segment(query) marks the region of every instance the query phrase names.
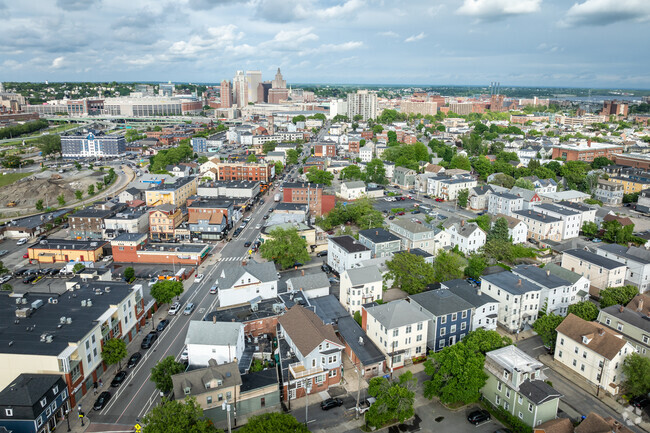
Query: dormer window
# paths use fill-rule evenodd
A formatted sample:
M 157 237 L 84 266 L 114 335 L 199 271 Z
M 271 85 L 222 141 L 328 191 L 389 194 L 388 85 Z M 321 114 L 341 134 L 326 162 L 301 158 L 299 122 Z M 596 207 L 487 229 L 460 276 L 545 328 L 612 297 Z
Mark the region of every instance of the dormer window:
M 54 395 L 58 394 L 58 390 L 59 390 L 58 386 L 54 386 L 52 390 L 53 394 L 56 394 Z
M 509 378 L 509 372 L 506 370 L 504 370 L 503 375 L 504 378 L 507 379 Z
M 588 343 L 592 340 L 586 336 L 582 336 L 582 343 L 585 344 L 590 344 Z
M 47 404 L 47 399 L 45 398 L 43 398 L 40 402 L 41 407 L 45 407 Z
M 222 380 L 217 380 L 217 385 L 218 387 L 223 385 L 221 384 L 223 383 Z
M 184 394 L 186 395 L 190 395 L 191 393 L 191 388 L 189 387 L 185 387 L 184 390 Z

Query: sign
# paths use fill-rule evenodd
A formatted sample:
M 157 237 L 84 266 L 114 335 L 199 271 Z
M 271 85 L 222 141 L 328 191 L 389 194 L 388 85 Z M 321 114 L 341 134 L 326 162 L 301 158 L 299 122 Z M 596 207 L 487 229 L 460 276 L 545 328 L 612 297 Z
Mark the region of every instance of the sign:
M 134 427 L 136 433 L 139 433 L 141 431 L 142 427 L 139 423 L 136 423 Z

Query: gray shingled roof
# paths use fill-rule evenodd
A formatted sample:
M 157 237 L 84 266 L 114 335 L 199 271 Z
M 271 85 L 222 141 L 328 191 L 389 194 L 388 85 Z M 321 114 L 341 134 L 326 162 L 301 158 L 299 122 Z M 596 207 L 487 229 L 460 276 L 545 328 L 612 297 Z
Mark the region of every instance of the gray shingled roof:
M 237 345 L 238 337 L 244 326 L 241 322 L 219 322 L 191 320 L 189 325 L 185 340 L 185 344 L 215 345 L 216 346 L 232 345 L 233 347 Z
M 604 312 L 616 318 L 621 321 L 628 323 L 646 332 L 650 332 L 650 320 L 646 319 L 643 313 L 641 313 L 628 308 L 623 308 L 623 311 L 620 310 L 622 306 L 618 305 L 614 305 L 606 308 L 602 310 Z
M 532 381 L 528 379 L 520 384 L 519 391 L 523 396 L 527 398 L 536 405 L 539 405 L 547 401 L 557 398 L 561 398 L 562 394 L 543 381 L 537 380 Z
M 287 285 L 291 284 L 294 290 L 299 290 L 301 289 L 305 291 L 326 287 L 330 287 L 329 281 L 325 273 L 319 272 L 312 274 L 306 274 L 308 275 L 294 277 L 287 280 Z
M 398 300 L 367 308 L 366 311 L 385 327 L 389 329 L 400 327 L 419 322 L 428 320 L 428 316 L 419 310 L 419 308 L 405 300 Z
M 239 371 L 238 364 L 235 362 L 226 363 L 217 365 L 214 360 L 210 360 L 208 367 L 190 370 L 177 374 L 171 376 L 173 384 L 174 394 L 178 396 L 183 396 L 185 388 L 190 388 L 190 395 L 199 395 L 211 390 L 222 388 L 224 389 L 243 384 L 241 378 Z M 222 386 L 217 386 L 215 382 L 210 382 L 222 380 Z M 210 384 L 211 388 L 206 388 L 206 384 Z
M 585 250 L 579 249 L 571 249 L 563 252 L 564 254 L 568 254 L 578 258 L 609 270 L 617 268 L 626 265 L 624 264 L 610 259 Z
M 359 231 L 359 236 L 362 236 L 368 239 L 375 244 L 393 241 L 400 241 L 399 237 L 382 228 L 373 228 Z
M 483 292 L 482 290 L 480 295 L 478 289 L 463 279 L 457 279 L 448 281 L 440 283 L 450 291 L 471 304 L 477 308 L 489 303 L 496 303 L 497 301 Z
M 626 247 L 621 245 L 615 244 L 606 244 L 598 247 L 598 249 L 623 257 L 627 259 L 645 264 L 650 263 L 650 252 L 644 248 L 632 247 Z
M 449 290 L 433 290 L 409 296 L 409 298 L 430 312 L 435 316 L 445 315 L 471 309 L 473 305 Z
M 364 267 L 360 268 L 354 268 L 344 271 L 348 276 L 353 286 L 361 285 L 373 282 L 382 282 L 382 276 L 380 271 L 378 267 L 373 265 L 373 266 Z
M 251 261 L 244 266 L 242 265 L 230 267 L 222 272 L 218 279 L 218 284 L 221 289 L 225 289 L 232 288 L 237 281 L 246 273 L 248 273 L 259 280 L 261 283 L 277 280 L 277 273 L 275 266 L 272 262 L 258 263 Z
M 508 271 L 494 274 L 482 276 L 483 286 L 486 282 L 493 284 L 501 289 L 518 296 L 532 291 L 540 291 L 540 288 L 536 285 Z
M 567 286 L 571 284 L 570 282 L 556 275 L 545 269 L 543 269 L 533 265 L 518 265 L 513 268 L 512 272 L 518 275 L 520 275 L 543 287 L 553 289 L 558 287 Z
M 554 263 L 548 263 L 544 269 L 548 271 L 552 274 L 564 279 L 568 281 L 572 284 L 574 284 L 582 277 L 581 275 Z

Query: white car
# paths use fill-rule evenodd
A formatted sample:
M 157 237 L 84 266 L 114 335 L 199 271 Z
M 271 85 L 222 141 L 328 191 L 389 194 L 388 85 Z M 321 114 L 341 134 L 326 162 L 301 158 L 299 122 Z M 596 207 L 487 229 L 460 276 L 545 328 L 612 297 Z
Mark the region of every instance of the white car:
M 189 358 L 188 349 L 186 346 L 181 354 L 180 359 L 181 362 L 187 362 Z
M 262 224 L 258 224 L 255 226 L 255 230 L 260 230 L 262 226 L 260 225 Z
M 180 311 L 181 307 L 181 303 L 179 302 L 174 302 L 171 306 L 168 312 L 169 315 L 175 315 Z
M 17 241 L 16 245 L 18 245 L 18 246 L 26 244 L 28 242 L 28 238 L 22 238 Z
M 194 281 L 195 283 L 199 283 L 203 280 L 204 276 L 203 274 L 197 274 L 195 277 Z

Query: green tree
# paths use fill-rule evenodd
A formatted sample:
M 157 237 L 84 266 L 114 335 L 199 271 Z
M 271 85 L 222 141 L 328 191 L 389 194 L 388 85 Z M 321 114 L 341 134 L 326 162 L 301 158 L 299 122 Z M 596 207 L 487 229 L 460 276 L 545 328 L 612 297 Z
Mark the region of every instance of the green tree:
M 157 389 L 163 392 L 168 393 L 173 389 L 172 376 L 185 371 L 185 365 L 179 362 L 177 362 L 173 356 L 168 356 L 157 363 L 151 370 L 150 380 L 155 383 Z
M 541 338 L 545 346 L 549 347 L 554 351 L 557 335 L 556 327 L 564 320 L 564 317 L 556 315 L 551 313 L 552 314 L 543 315 L 537 318 L 533 325 L 534 330 Z
M 135 277 L 135 271 L 133 267 L 127 267 L 124 271 L 124 279 L 128 282 L 132 281 Z
M 274 151 L 277 145 L 277 141 L 272 140 L 263 144 L 262 151 L 263 149 L 263 153 L 267 154 Z
M 171 302 L 174 297 L 178 296 L 183 293 L 184 288 L 182 282 L 173 280 L 160 280 L 154 284 L 151 288 L 150 292 L 151 296 L 155 299 L 158 304 L 163 304 Z
M 489 175 L 493 173 L 492 164 L 489 159 L 482 155 L 472 158 L 472 165 L 474 169 L 479 175 L 479 176 L 484 181 Z
M 514 187 L 515 186 L 529 190 L 534 191 L 535 188 L 533 182 L 528 179 L 520 178 L 515 181 Z
M 2 291 L 6 291 L 10 292 L 14 290 L 13 289 L 12 285 L 8 283 L 4 283 L 0 288 Z
M 309 182 L 331 186 L 333 178 L 333 174 L 327 171 L 321 170 L 316 167 L 311 167 L 307 173 L 306 176 Z
M 108 365 L 121 364 L 121 362 L 128 354 L 125 341 L 120 338 L 112 338 L 105 343 L 102 348 L 101 356 L 103 361 Z M 122 366 L 118 365 L 118 370 L 120 370 Z
M 606 242 L 614 243 L 625 244 L 631 241 L 633 237 L 634 228 L 634 224 L 630 224 L 626 226 L 622 226 L 620 222 L 616 220 L 610 220 L 602 223 L 602 227 L 605 231 L 603 238 Z
M 304 122 L 306 119 L 307 118 L 303 115 L 297 115 L 292 118 L 292 123 L 296 124 L 296 123 L 300 122 Z
M 76 263 L 73 267 L 73 273 L 76 274 L 80 273 L 81 272 L 85 269 L 85 265 L 82 263 Z
M 450 164 L 450 168 L 454 168 L 461 169 L 469 171 L 473 170 L 472 169 L 469 159 L 465 156 L 459 155 L 455 155 L 451 160 Z
M 184 401 L 172 400 L 163 399 L 162 404 L 154 406 L 143 418 L 143 433 L 167 433 L 171 432 L 196 433 L 222 433 L 222 430 L 216 429 L 209 419 L 204 418 L 203 411 L 195 398 L 187 396 Z
M 63 193 L 61 193 L 58 197 L 57 195 L 57 200 L 60 206 L 64 206 L 66 203 L 66 201 Z
M 494 223 L 490 229 L 487 233 L 487 241 L 495 240 L 504 241 L 509 241 L 510 238 L 508 228 L 508 223 L 506 219 L 500 216 Z
M 282 172 L 284 170 L 284 166 L 282 162 L 280 161 L 276 161 L 275 164 L 275 172 L 276 176 Z
M 35 204 L 35 207 L 37 211 L 43 211 L 44 207 L 44 201 L 43 199 L 39 199 Z
M 478 254 L 471 254 L 468 260 L 468 265 L 465 269 L 465 274 L 470 277 L 476 279 L 480 278 L 484 271 L 487 266 L 485 259 L 482 255 Z
M 285 229 L 279 228 L 275 228 L 269 233 L 270 238 L 263 243 L 260 247 L 260 253 L 263 258 L 274 262 L 284 269 L 291 267 L 297 262 L 304 263 L 310 259 L 307 249 L 307 242 L 304 238 L 300 236 L 295 228 L 289 228 Z
M 339 178 L 342 180 L 359 180 L 363 177 L 361 169 L 358 165 L 350 165 L 341 170 Z
M 91 196 L 95 195 L 95 185 L 92 184 L 88 186 L 87 191 L 89 196 Z
M 478 216 L 472 220 L 469 220 L 469 222 L 473 222 L 477 224 L 481 229 L 487 233 L 490 231 L 490 222 L 491 224 L 490 216 L 486 214 Z
M 375 377 L 370 380 L 368 388 L 368 394 L 376 398 L 376 402 L 370 407 L 365 416 L 366 423 L 372 427 L 379 428 L 395 420 L 402 422 L 410 418 L 414 415 L 414 410 L 413 406 L 417 381 L 409 370 L 400 376 L 398 380 L 391 381 L 383 377 Z
M 293 149 L 289 149 L 286 153 L 287 159 L 287 164 L 290 165 L 294 165 L 298 163 L 299 153 L 297 150 Z
M 249 163 L 253 163 L 257 162 L 257 158 L 255 154 L 254 153 L 250 153 L 252 154 L 249 154 L 246 160 Z
M 22 162 L 21 158 L 19 156 L 15 155 L 8 155 L 3 159 L 2 164 L 4 167 L 9 168 L 19 168 Z
M 366 164 L 365 173 L 364 172 L 365 181 L 378 184 L 383 185 L 387 183 L 386 174 L 384 164 L 382 160 L 377 158 L 373 158 L 370 162 Z
M 509 189 L 513 187 L 515 183 L 515 179 L 511 176 L 507 174 L 501 173 L 495 175 L 490 184 L 493 184 L 501 186 Z
M 462 343 L 466 345 L 471 350 L 475 352 L 479 352 L 484 355 L 489 352 L 512 344 L 512 340 L 507 336 L 503 336 L 496 331 L 492 330 L 487 330 L 479 327 L 478 329 L 469 333 L 463 338 Z
M 197 158 L 197 163 L 199 164 L 203 164 L 207 162 L 209 160 L 207 156 L 203 155 Z
M 442 403 L 449 404 L 458 403 L 467 404 L 477 401 L 480 396 L 480 390 L 485 384 L 488 377 L 484 370 L 484 356 L 479 352 L 472 349 L 462 342 L 445 347 L 442 351 L 430 354 L 424 364 L 426 375 L 432 376 L 430 380 L 424 382 L 424 396 L 431 399 L 436 395 Z
M 83 191 L 79 190 L 76 190 L 75 193 L 74 193 L 77 200 L 82 200 L 83 195 Z
M 356 310 L 353 317 L 355 321 L 360 325 L 358 326 L 362 326 L 362 317 L 360 311 Z
M 50 134 L 39 137 L 37 144 L 41 152 L 43 157 L 54 154 L 61 154 L 61 139 L 60 135 L 56 134 Z
M 467 206 L 469 193 L 468 189 L 462 189 L 458 194 L 457 202 L 459 207 L 462 208 L 466 208 Z
M 441 250 L 438 254 L 433 264 L 434 270 L 434 282 L 440 282 L 460 278 L 463 276 L 463 272 L 465 265 L 463 258 L 452 252 Z
M 275 412 L 267 413 L 249 418 L 244 426 L 238 429 L 238 433 L 274 433 L 278 432 L 295 433 L 309 433 L 308 429 L 304 424 L 297 421 L 293 415 L 287 413 Z
M 598 317 L 599 311 L 598 307 L 593 303 L 589 301 L 582 301 L 577 303 L 573 304 L 568 307 L 568 314 L 573 314 L 581 318 L 586 321 L 594 321 Z
M 428 285 L 434 282 L 434 266 L 425 262 L 423 257 L 407 252 L 402 252 L 397 254 L 393 255 L 392 259 L 386 262 L 388 270 L 385 276 L 385 281 L 394 280 L 394 286 L 399 287 L 410 295 L 422 292 Z
M 600 156 L 595 158 L 594 159 L 591 164 L 592 169 L 598 169 L 602 168 L 606 166 L 615 164 L 614 161 L 610 160 L 609 159 L 605 157 Z
M 638 288 L 632 285 L 626 285 L 619 287 L 609 287 L 600 291 L 600 308 L 606 308 L 613 305 L 619 305 L 626 306 L 639 292 Z
M 388 131 L 387 134 L 387 136 L 389 143 L 393 142 L 397 142 L 397 135 L 395 131 Z
M 593 237 L 597 235 L 598 233 L 598 226 L 593 222 L 587 221 L 583 223 L 582 227 L 582 231 L 585 236 L 589 237 Z
M 650 391 L 650 358 L 645 357 L 637 353 L 632 353 L 625 358 L 622 369 L 623 376 L 625 377 L 623 387 L 629 395 L 633 396 L 647 395 Z

